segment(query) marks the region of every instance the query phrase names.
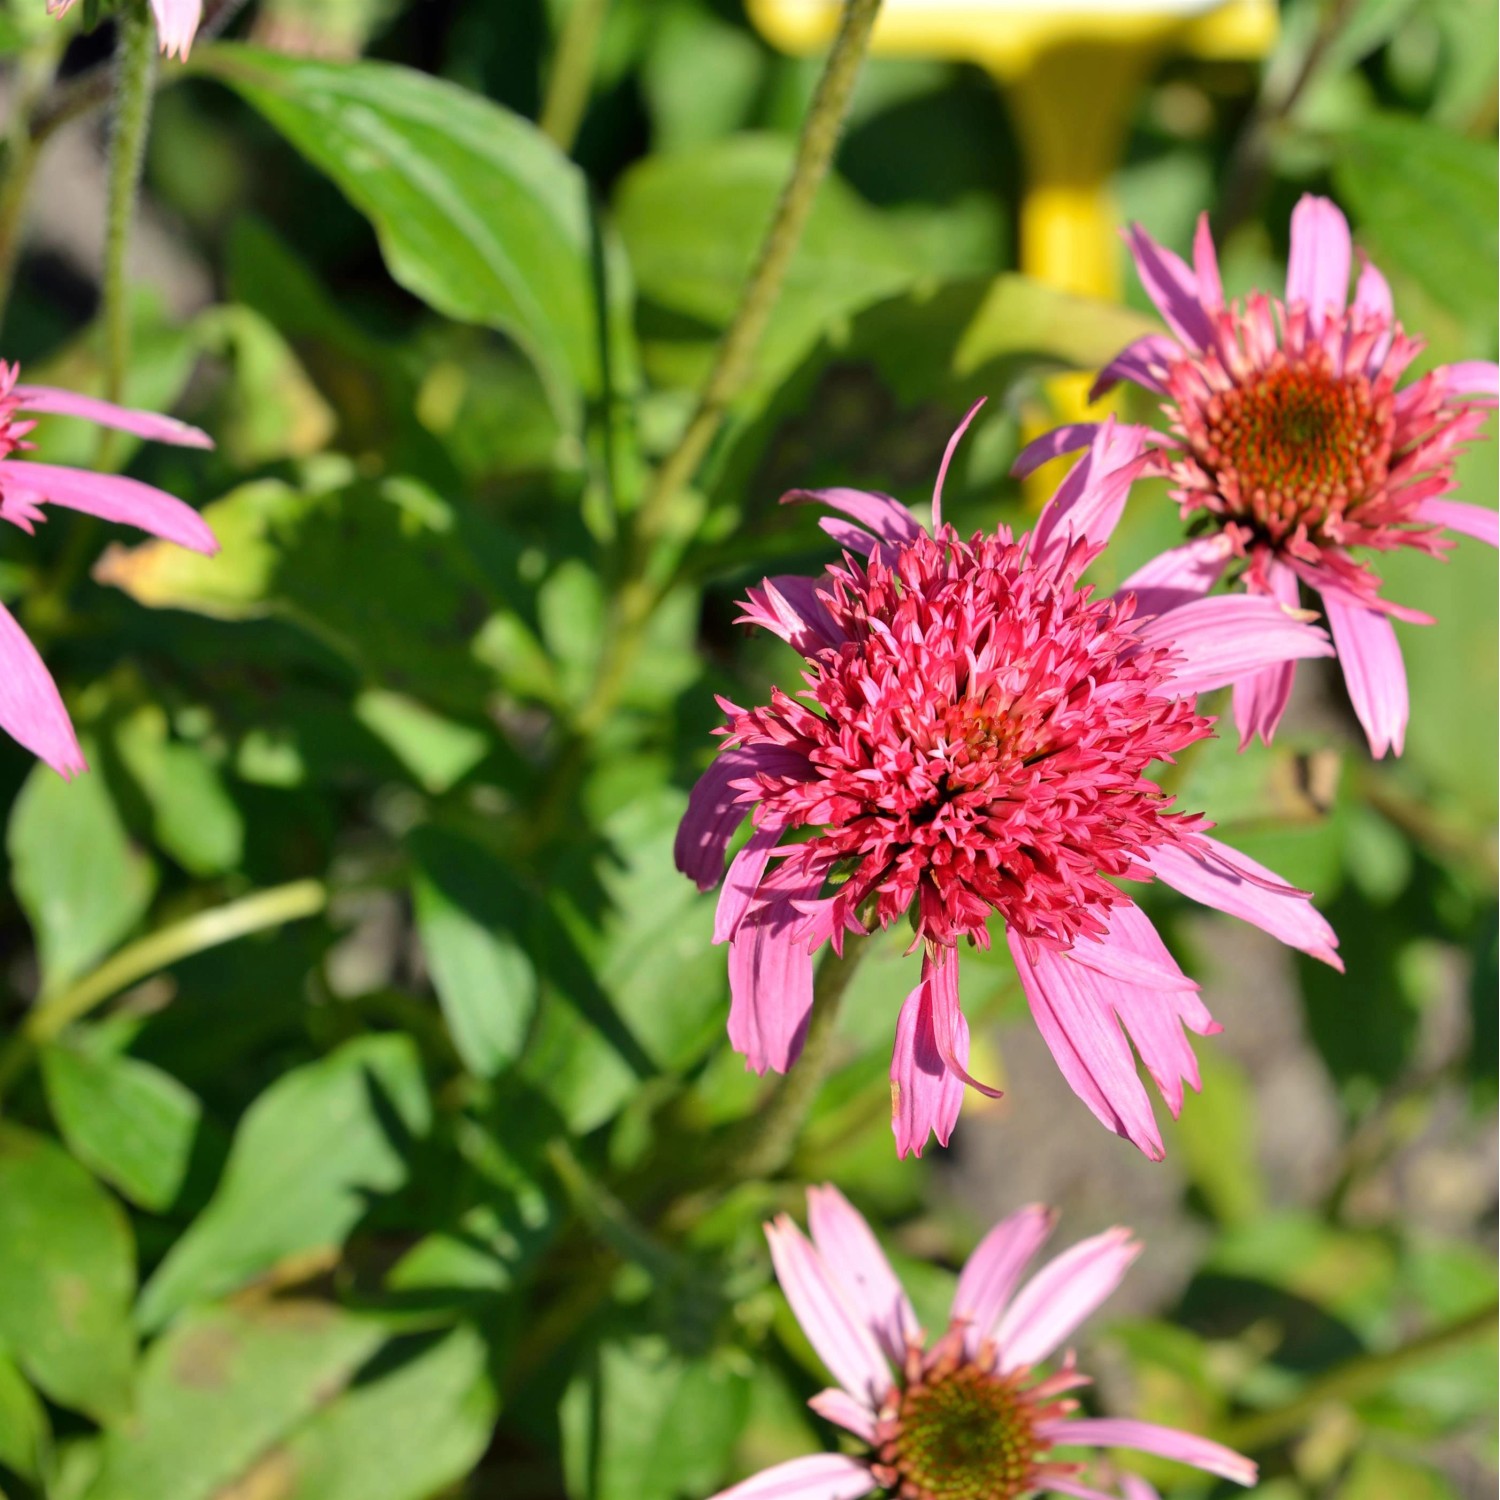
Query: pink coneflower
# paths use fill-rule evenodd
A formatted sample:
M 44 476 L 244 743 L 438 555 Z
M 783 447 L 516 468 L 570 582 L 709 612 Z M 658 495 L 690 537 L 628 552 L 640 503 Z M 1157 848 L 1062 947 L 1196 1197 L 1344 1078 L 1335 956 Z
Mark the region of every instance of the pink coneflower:
M 1409 709 L 1405 670 L 1391 618 L 1429 625 L 1432 618 L 1380 598 L 1380 580 L 1360 554 L 1409 547 L 1436 555 L 1452 544 L 1444 529 L 1500 544 L 1500 520 L 1494 510 L 1448 500 L 1457 454 L 1479 431 L 1500 387 L 1496 364 L 1476 361 L 1440 367 L 1398 390 L 1398 383 L 1423 346 L 1396 322 L 1388 283 L 1363 255 L 1352 304 L 1347 304 L 1352 252 L 1348 222 L 1331 201 L 1305 195 L 1293 213 L 1285 301 L 1257 294 L 1226 304 L 1206 215 L 1197 226 L 1192 269 L 1136 226 L 1128 237 L 1142 282 L 1176 336 L 1150 335 L 1131 344 L 1100 374 L 1095 396 L 1124 379 L 1162 395 L 1172 437 L 1143 429 L 1152 447 L 1151 471 L 1164 476 L 1197 538 L 1158 559 L 1133 580 L 1151 588 L 1161 608 L 1199 596 L 1228 569 L 1248 591 L 1296 604 L 1301 583 L 1321 595 L 1353 706 L 1376 757 L 1402 749 Z M 1235 684 L 1234 711 L 1244 745 L 1257 733 L 1269 743 L 1290 696 L 1295 668 L 1289 660 L 1248 676 Z M 1093 426 L 1081 424 L 1046 435 L 1021 455 L 1019 473 L 1092 440 Z
M 1337 965 L 1335 936 L 1301 893 L 1209 836 L 1206 819 L 1179 811 L 1145 773 L 1211 730 L 1192 704 L 1197 693 L 1292 657 L 1330 654 L 1325 636 L 1269 598 L 1214 598 L 1141 623 L 1130 598 L 1098 599 L 1078 581 L 1111 533 L 1143 455 L 1139 436 L 1107 425 L 1026 538 L 977 535 L 966 541 L 940 519 L 940 471 L 929 536 L 893 498 L 841 489 L 789 494 L 842 512 L 821 524 L 847 550 L 822 581 L 779 577 L 751 590 L 744 618 L 781 636 L 806 657 L 805 691 L 748 711 L 727 702 L 724 746 L 694 789 L 676 841 L 677 865 L 705 890 L 724 879 L 714 938 L 730 942 L 730 1039 L 755 1071 L 786 1071 L 799 1056 L 812 1002 L 814 949 L 908 915 L 923 956 L 921 978 L 898 1017 L 891 1077 L 897 1150 L 920 1152 L 931 1130 L 946 1145 L 967 1084 L 968 1030 L 958 1002 L 958 941 L 989 945 L 988 918 L 998 913 L 1036 1019 L 1068 1081 L 1100 1119 L 1156 1158 L 1162 1143 L 1122 1022 L 1175 1114 L 1198 1071 L 1182 1027 L 1205 1035 L 1217 1029 L 1149 922 L 1116 882 L 1159 878 L 1197 900 L 1255 922 L 1286 942 Z M 754 807 L 754 833 L 724 874 L 724 857 L 735 829 Z
M 55 504 L 139 528 L 195 551 L 212 554 L 218 545 L 209 527 L 195 511 L 173 496 L 134 479 L 17 459 L 12 455 L 33 445 L 23 440 L 36 424 L 21 413 L 72 415 L 146 438 L 185 446 L 212 447 L 211 440 L 200 430 L 166 416 L 125 409 L 107 402 L 61 390 L 17 384 L 18 366 L 0 362 L 0 517 L 30 534 L 44 518 L 43 505 Z M 10 613 L 0 606 L 0 728 L 66 777 L 88 769 L 53 679 L 32 644 Z
M 202 0 L 151 0 L 151 7 L 156 24 L 160 48 L 163 54 L 186 60 L 201 20 Z M 47 13 L 56 16 L 64 15 L 72 6 L 75 0 L 47 0 Z
M 816 1413 L 853 1434 L 868 1450 L 862 1454 L 827 1453 L 784 1462 L 722 1492 L 714 1500 L 854 1500 L 880 1487 L 895 1500 L 1014 1500 L 1039 1491 L 1095 1500 L 1156 1500 L 1156 1490 L 1135 1475 L 1122 1479 L 1123 1491 L 1082 1482 L 1088 1466 L 1055 1456 L 1056 1448 L 1128 1448 L 1163 1456 L 1247 1486 L 1256 1482 L 1257 1465 L 1222 1445 L 1182 1431 L 1141 1421 L 1079 1417 L 1069 1393 L 1089 1384 L 1068 1353 L 1050 1376 L 1037 1369 L 1114 1290 L 1141 1249 L 1125 1229 L 1111 1229 L 1062 1253 L 1017 1290 L 1024 1270 L 1051 1232 L 1055 1215 L 1039 1205 L 1025 1208 L 998 1223 L 979 1244 L 958 1278 L 947 1331 L 929 1346 L 905 1293 L 865 1220 L 832 1185 L 808 1190 L 811 1243 L 785 1214 L 765 1227 L 778 1280 L 810 1343 L 839 1384 L 809 1401 Z

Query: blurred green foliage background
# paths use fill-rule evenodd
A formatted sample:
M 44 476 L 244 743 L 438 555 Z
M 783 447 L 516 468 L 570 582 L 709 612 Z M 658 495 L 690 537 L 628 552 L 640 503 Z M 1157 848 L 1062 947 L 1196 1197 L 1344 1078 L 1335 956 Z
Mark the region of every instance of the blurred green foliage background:
M 1134 1282 L 1085 1333 L 1106 1405 L 1241 1443 L 1263 1464 L 1262 1500 L 1450 1500 L 1495 1492 L 1496 584 L 1493 554 L 1462 541 L 1448 563 L 1391 556 L 1388 592 L 1441 622 L 1399 629 L 1413 684 L 1406 758 L 1372 765 L 1334 675 L 1309 670 L 1274 751 L 1212 743 L 1182 785 L 1246 850 L 1313 891 L 1343 937 L 1343 979 L 1247 931 L 1153 895 L 1151 905 L 1227 1032 L 1198 1046 L 1206 1078 L 1155 1167 L 1100 1129 L 1054 1075 L 1006 962 L 975 959 L 965 997 L 999 1106 L 971 1098 L 950 1152 L 898 1165 L 886 1120 L 890 1028 L 909 979 L 898 934 L 860 972 L 834 1071 L 790 1166 L 773 1181 L 719 1182 L 691 1215 L 669 1213 L 763 1090 L 727 1047 L 724 951 L 710 947 L 713 906 L 671 868 L 670 840 L 717 723 L 714 693 L 752 703 L 794 658 L 734 627 L 735 600 L 766 572 L 814 570 L 828 552 L 807 515 L 776 508 L 787 487 L 839 482 L 923 500 L 954 422 L 977 395 L 991 398 L 947 491 L 959 527 L 1024 524 L 1034 502 L 1004 476 L 1068 371 L 1095 368 L 1152 320 L 1134 285 L 1117 305 L 1073 297 L 1015 273 L 1025 171 L 1005 93 L 972 64 L 875 57 L 748 383 L 694 485 L 678 494 L 645 567 L 660 597 L 605 692 L 622 530 L 687 419 L 782 185 L 819 64 L 776 52 L 732 0 L 611 0 L 571 161 L 537 130 L 570 6 L 562 0 L 267 0 L 161 78 L 134 259 L 132 403 L 182 414 L 217 438 L 214 454 L 119 449 L 130 470 L 201 505 L 225 545 L 217 560 L 115 537 L 72 515 L 2 539 L 0 595 L 25 620 L 62 684 L 95 769 L 72 786 L 0 744 L 5 837 L 0 1144 L 0 1490 L 17 1500 L 687 1499 L 817 1443 L 814 1362 L 770 1281 L 759 1221 L 832 1177 L 879 1222 L 923 1308 L 940 1308 L 959 1260 L 1000 1212 L 1038 1196 L 1060 1204 L 1065 1241 L 1124 1220 L 1148 1242 Z M 1482 0 L 1291 0 L 1269 57 L 1211 61 L 1167 47 L 1136 94 L 1112 187 L 1120 213 L 1182 250 L 1202 208 L 1215 213 L 1230 292 L 1281 284 L 1290 206 L 1309 188 L 1337 197 L 1435 363 L 1496 353 L 1496 9 Z M 45 139 L 2 349 L 34 381 L 95 389 L 104 122 L 87 113 Z M 45 20 L 41 0 L 8 0 L 0 16 L 16 152 L 38 65 L 87 81 L 109 56 L 109 32 Z M 1174 507 L 1141 485 L 1100 575 L 1107 584 L 1179 535 Z M 58 420 L 38 428 L 39 457 L 89 464 L 92 440 Z M 1494 504 L 1496 450 L 1486 441 L 1463 462 L 1464 498 Z M 1171 1496 L 1208 1495 L 1214 1482 L 1165 1465 L 1151 1474 Z

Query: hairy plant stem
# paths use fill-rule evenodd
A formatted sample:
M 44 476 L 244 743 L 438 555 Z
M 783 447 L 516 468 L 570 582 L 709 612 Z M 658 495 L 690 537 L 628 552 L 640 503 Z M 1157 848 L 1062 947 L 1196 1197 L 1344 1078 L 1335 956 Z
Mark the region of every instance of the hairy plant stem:
M 1253 1454 L 1297 1434 L 1323 1406 L 1354 1401 L 1379 1391 L 1392 1377 L 1482 1335 L 1494 1333 L 1500 1304 L 1492 1303 L 1452 1323 L 1412 1339 L 1391 1350 L 1358 1355 L 1311 1381 L 1300 1393 L 1281 1406 L 1247 1416 L 1230 1425 L 1219 1437 L 1233 1448 Z
M 563 24 L 554 56 L 539 122 L 541 130 L 553 140 L 565 154 L 571 152 L 589 102 L 594 76 L 599 43 L 610 0 L 573 0 Z
M 317 914 L 327 904 L 328 888 L 316 879 L 304 879 L 268 889 L 198 913 L 154 932 L 122 948 L 95 969 L 57 991 L 42 994 L 0 1053 L 0 1093 L 24 1070 L 38 1046 L 50 1040 L 111 996 L 183 959 L 250 934 Z

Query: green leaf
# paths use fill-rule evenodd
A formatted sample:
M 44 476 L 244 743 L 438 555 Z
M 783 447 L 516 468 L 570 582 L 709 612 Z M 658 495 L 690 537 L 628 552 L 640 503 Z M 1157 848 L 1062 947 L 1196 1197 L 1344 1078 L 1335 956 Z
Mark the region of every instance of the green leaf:
M 1215 1217 L 1224 1224 L 1246 1223 L 1265 1210 L 1266 1186 L 1258 1164 L 1253 1092 L 1242 1068 L 1220 1049 L 1202 1045 L 1197 1049 L 1202 1085 L 1201 1093 L 1189 1094 L 1180 1123 L 1173 1128 L 1171 1148 Z
M 1458 1500 L 1458 1491 L 1438 1469 L 1372 1448 L 1363 1448 L 1355 1457 L 1348 1474 L 1335 1492 L 1335 1500 L 1386 1500 L 1398 1496 L 1403 1500 Z
M 137 1314 L 143 1327 L 156 1329 L 188 1305 L 241 1286 L 288 1257 L 332 1258 L 369 1206 L 369 1196 L 397 1190 L 408 1178 L 407 1136 L 426 1134 L 431 1107 L 414 1043 L 404 1035 L 382 1035 L 355 1039 L 324 1059 L 285 1073 L 254 1102 L 241 1121 L 221 1180 L 210 1203 L 174 1246 L 144 1289 Z
M 118 1416 L 128 1406 L 135 1346 L 128 1306 L 135 1286 L 134 1249 L 129 1226 L 118 1205 L 80 1166 L 50 1140 L 12 1125 L 0 1125 L 0 1326 L 0 1339 L 41 1389 L 55 1401 L 102 1419 Z
M 146 856 L 132 843 L 111 798 L 107 781 L 97 769 L 68 783 L 44 765 L 34 766 L 12 807 L 7 833 L 12 885 L 36 937 L 44 991 L 56 990 L 101 958 L 134 928 L 149 906 L 155 887 L 155 870 Z
M 595 237 L 584 174 L 528 121 L 473 93 L 407 68 L 372 62 L 334 64 L 223 44 L 205 55 L 202 66 L 238 91 L 373 221 L 391 276 L 446 317 L 504 330 L 522 346 L 538 366 L 559 414 L 576 412 L 578 390 L 596 396 L 602 389 L 599 328 L 591 276 L 591 248 Z
M 43 1404 L 9 1356 L 0 1351 L 0 1464 L 26 1478 L 36 1478 L 51 1449 L 51 1429 Z
M 463 1476 L 488 1446 L 498 1402 L 487 1372 L 488 1349 L 478 1333 L 465 1325 L 415 1351 L 396 1344 L 380 1359 L 385 1368 L 374 1371 L 298 1430 L 263 1466 L 284 1482 L 275 1494 L 288 1500 L 425 1500 Z
M 520 1055 L 539 1002 L 536 971 L 517 934 L 529 928 L 528 897 L 501 862 L 478 845 L 431 828 L 415 833 L 411 842 L 417 863 L 413 886 L 418 930 L 454 1044 L 468 1069 L 485 1077 L 492 1076 Z
M 318 1303 L 289 1301 L 196 1310 L 154 1344 L 143 1363 L 136 1408 L 130 1421 L 107 1433 L 102 1468 L 84 1500 L 207 1500 L 239 1477 L 298 1421 L 331 1398 L 382 1343 L 380 1325 Z M 280 1493 L 246 1486 L 246 1494 Z
M 429 793 L 440 794 L 451 788 L 485 758 L 491 739 L 479 729 L 442 717 L 412 698 L 380 689 L 368 689 L 354 700 L 354 716 L 382 741 Z
M 71 1037 L 42 1049 L 41 1064 L 49 1107 L 73 1154 L 139 1206 L 161 1213 L 173 1204 L 186 1178 L 202 1122 L 202 1107 L 196 1096 L 172 1076 L 147 1063 L 97 1047 L 87 1048 Z

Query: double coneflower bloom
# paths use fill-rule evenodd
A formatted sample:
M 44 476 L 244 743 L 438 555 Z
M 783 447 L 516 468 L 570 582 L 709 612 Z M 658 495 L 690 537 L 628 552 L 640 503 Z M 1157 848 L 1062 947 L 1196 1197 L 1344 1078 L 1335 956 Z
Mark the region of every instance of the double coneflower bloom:
M 808 1190 L 810 1242 L 785 1214 L 765 1227 L 778 1280 L 811 1345 L 838 1383 L 809 1402 L 816 1413 L 854 1435 L 864 1452 L 818 1454 L 777 1465 L 721 1493 L 715 1500 L 857 1500 L 878 1488 L 897 1500 L 1012 1500 L 1041 1491 L 1086 1500 L 1155 1500 L 1156 1491 L 1138 1476 L 1084 1483 L 1089 1466 L 1057 1454 L 1060 1449 L 1127 1448 L 1163 1456 L 1245 1485 L 1255 1482 L 1256 1465 L 1217 1442 L 1140 1420 L 1078 1417 L 1071 1393 L 1089 1384 L 1068 1353 L 1050 1375 L 1039 1370 L 1116 1288 L 1141 1248 L 1124 1229 L 1112 1229 L 1064 1251 L 1021 1285 L 1024 1272 L 1051 1232 L 1055 1216 L 1041 1206 L 1026 1207 L 997 1224 L 977 1247 L 958 1277 L 947 1330 L 929 1345 L 908 1298 L 868 1225 L 836 1189 L 830 1186 Z
M 1192 268 L 1136 227 L 1128 237 L 1142 282 L 1175 336 L 1150 335 L 1132 344 L 1102 372 L 1096 394 L 1124 379 L 1162 396 L 1171 435 L 1138 429 L 1149 450 L 1148 470 L 1166 478 L 1194 539 L 1160 557 L 1144 575 L 1168 603 L 1197 599 L 1228 573 L 1250 593 L 1296 605 L 1301 586 L 1316 593 L 1332 632 L 1350 699 L 1376 757 L 1402 748 L 1408 713 L 1407 677 L 1391 619 L 1430 625 L 1432 618 L 1384 599 L 1367 555 L 1407 547 L 1438 556 L 1450 543 L 1445 530 L 1498 544 L 1496 511 L 1444 498 L 1454 489 L 1454 460 L 1494 407 L 1500 373 L 1492 362 L 1470 361 L 1438 367 L 1406 385 L 1398 384 L 1423 347 L 1396 322 L 1389 286 L 1364 257 L 1349 301 L 1353 254 L 1347 221 L 1330 201 L 1308 195 L 1294 210 L 1285 297 L 1226 302 L 1206 217 L 1198 224 Z M 1244 744 L 1257 734 L 1269 743 L 1292 692 L 1294 665 L 1286 660 L 1240 680 L 1232 703 Z M 1047 434 L 1022 455 L 1019 472 L 1092 441 L 1096 428 L 1082 424 Z
M 1221 596 L 1166 610 L 1148 585 L 1101 599 L 1079 580 L 1106 543 L 1148 453 L 1138 432 L 1106 425 L 1027 535 L 960 535 L 941 519 L 941 483 L 962 428 L 950 444 L 934 491 L 931 534 L 891 497 L 840 489 L 790 494 L 837 513 L 821 523 L 845 551 L 822 579 L 774 578 L 751 590 L 744 618 L 786 639 L 806 659 L 805 690 L 748 710 L 727 702 L 723 748 L 693 790 L 676 844 L 677 864 L 705 890 L 723 880 L 715 938 L 729 943 L 730 1039 L 754 1070 L 786 1071 L 799 1056 L 813 1001 L 813 951 L 907 917 L 922 971 L 897 1020 L 892 1066 L 893 1125 L 899 1153 L 921 1152 L 930 1132 L 946 1145 L 967 1084 L 994 1093 L 968 1073 L 968 1031 L 959 1003 L 959 943 L 990 944 L 989 919 L 998 916 L 1034 1017 L 1068 1082 L 1100 1120 L 1156 1158 L 1164 1148 L 1131 1048 L 1132 1040 L 1174 1114 L 1199 1076 L 1185 1033 L 1217 1030 L 1197 992 L 1120 882 L 1161 880 L 1201 903 L 1249 920 L 1291 945 L 1337 966 L 1336 937 L 1303 893 L 1211 836 L 1205 818 L 1182 810 L 1146 773 L 1211 732 L 1195 705 L 1197 694 L 1294 659 L 1331 654 L 1325 634 L 1270 596 Z M 749 815 L 754 829 L 725 872 L 724 859 L 737 827 Z

